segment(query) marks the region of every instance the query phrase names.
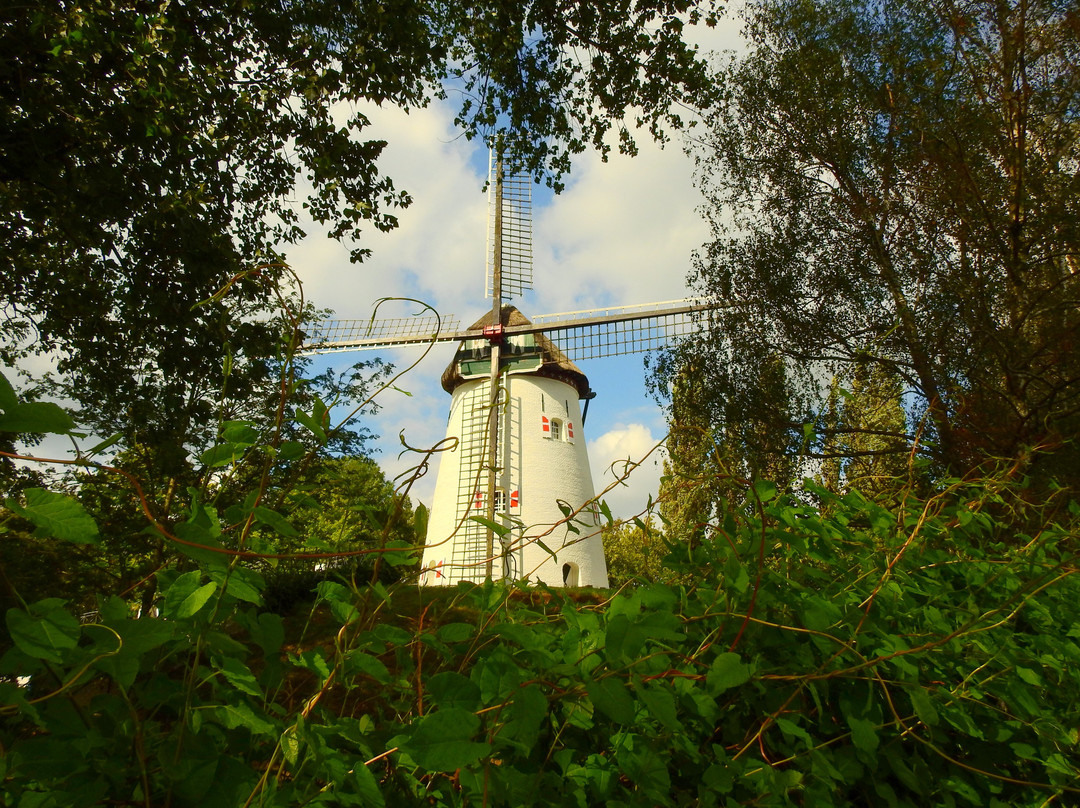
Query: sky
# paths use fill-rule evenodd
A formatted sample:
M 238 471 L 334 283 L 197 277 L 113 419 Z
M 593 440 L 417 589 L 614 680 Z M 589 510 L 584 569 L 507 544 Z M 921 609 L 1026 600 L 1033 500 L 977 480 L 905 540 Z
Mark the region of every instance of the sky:
M 487 214 L 487 150 L 456 133 L 450 105 L 439 103 L 408 114 L 390 108 L 364 108 L 372 123 L 367 135 L 388 141 L 379 167 L 414 198 L 412 206 L 398 213 L 400 226 L 390 233 L 366 232 L 360 243 L 373 251 L 363 264 L 350 264 L 347 248 L 317 232 L 289 252 L 289 262 L 304 283 L 305 298 L 317 306 L 333 309 L 337 318 L 369 319 L 378 298 L 399 296 L 421 299 L 466 327 L 491 308 L 484 296 Z M 613 153 L 605 164 L 595 152 L 576 157 L 563 194 L 555 196 L 534 185 L 533 220 L 533 291 L 513 302 L 527 315 L 675 300 L 691 294 L 685 282 L 693 251 L 707 241 L 708 230 L 697 209 L 703 201 L 692 181 L 693 166 L 677 139 L 661 149 L 643 132 L 634 159 Z M 609 467 L 620 460 L 642 461 L 628 482 L 603 496 L 616 517 L 628 518 L 642 511 L 658 490 L 662 457 L 652 450 L 667 434 L 663 409 L 647 395 L 643 354 L 579 362 L 597 396 L 590 404 L 584 429 L 597 493 L 615 481 Z M 362 422 L 378 435 L 376 459 L 390 478 L 416 464 L 416 455 L 401 456 L 400 433 L 414 447 L 431 447 L 444 437 L 450 399 L 438 379 L 454 355 L 453 345 L 435 346 L 424 361 L 396 384 L 409 395 L 389 389 L 380 396 L 381 411 Z M 316 367 L 346 368 L 354 361 L 379 356 L 401 368 L 416 360 L 421 350 L 396 350 L 320 356 Z M 738 21 L 730 20 L 717 30 L 703 33 L 702 50 L 720 50 L 738 47 Z M 434 468 L 411 489 L 413 498 L 430 505 L 437 472 Z M 414 305 L 380 310 L 380 316 L 399 316 L 419 310 Z

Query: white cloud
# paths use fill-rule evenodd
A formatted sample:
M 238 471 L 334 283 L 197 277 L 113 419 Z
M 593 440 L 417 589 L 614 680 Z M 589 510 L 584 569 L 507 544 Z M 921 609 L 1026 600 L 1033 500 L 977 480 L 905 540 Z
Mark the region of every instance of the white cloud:
M 591 466 L 596 490 L 599 494 L 629 472 L 629 477 L 602 496 L 615 516 L 625 518 L 641 513 L 647 506 L 650 494 L 654 499 L 659 488 L 663 459 L 662 450 L 655 448 L 663 436 L 654 435 L 648 427 L 640 423 L 619 424 L 588 443 Z

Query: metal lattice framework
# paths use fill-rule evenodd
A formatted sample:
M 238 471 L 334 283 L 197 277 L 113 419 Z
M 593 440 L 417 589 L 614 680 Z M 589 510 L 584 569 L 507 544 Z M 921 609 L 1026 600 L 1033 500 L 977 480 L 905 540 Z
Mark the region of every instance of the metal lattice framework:
M 698 300 L 686 299 L 632 306 L 585 310 L 539 315 L 528 325 L 504 327 L 502 333 L 506 336 L 531 333 L 548 334 L 571 360 L 580 360 L 643 352 L 664 347 L 677 338 L 694 334 L 703 315 L 723 305 Z M 466 339 L 484 338 L 483 329 L 461 330 L 455 317 L 418 316 L 405 318 L 365 320 L 338 320 L 321 323 L 305 343 L 302 352 L 308 354 L 401 347 L 413 344 L 456 342 Z
M 713 307 L 700 301 L 690 300 L 677 300 L 636 306 L 585 310 L 537 316 L 532 319 L 559 347 L 573 361 L 644 352 L 665 347 L 678 338 L 695 333 L 702 314 Z
M 424 315 L 404 318 L 350 319 L 324 321 L 316 324 L 313 333 L 306 335 L 301 354 L 329 353 L 403 346 L 417 344 L 452 341 L 459 338 L 460 324 L 455 316 L 441 318 L 433 315 Z
M 532 179 L 529 174 L 504 168 L 500 160 L 492 159 L 490 163 L 488 190 L 489 198 L 489 218 L 486 257 L 486 298 L 498 297 L 500 301 L 522 296 L 524 291 L 532 289 L 533 280 L 531 210 Z

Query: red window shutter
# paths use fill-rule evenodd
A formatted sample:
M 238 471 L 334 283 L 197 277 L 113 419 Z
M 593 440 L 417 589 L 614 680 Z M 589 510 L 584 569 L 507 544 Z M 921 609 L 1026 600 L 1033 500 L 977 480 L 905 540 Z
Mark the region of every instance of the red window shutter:
M 567 422 L 567 435 L 568 439 L 573 439 L 574 436 L 573 431 L 573 425 L 571 422 Z
M 484 498 L 482 493 L 480 490 L 476 490 L 474 496 L 475 503 L 474 506 L 477 509 L 482 509 L 483 505 Z
M 542 431 L 546 434 L 550 434 L 550 423 L 549 418 L 545 416 L 541 416 L 542 424 Z
M 519 508 L 519 492 L 516 490 L 512 490 L 510 496 L 510 507 L 514 509 Z

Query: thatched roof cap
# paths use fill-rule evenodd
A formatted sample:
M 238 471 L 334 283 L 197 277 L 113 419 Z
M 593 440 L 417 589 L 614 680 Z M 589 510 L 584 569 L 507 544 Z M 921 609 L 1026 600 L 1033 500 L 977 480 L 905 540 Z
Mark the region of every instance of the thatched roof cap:
M 541 356 L 542 364 L 531 372 L 537 375 L 555 379 L 570 385 L 578 391 L 579 398 L 586 399 L 593 396 L 587 377 L 544 333 L 537 333 L 534 337 Z M 451 394 L 465 379 L 461 375 L 458 357 L 456 354 L 454 359 L 442 374 L 441 382 L 444 389 Z M 501 312 L 502 326 L 529 325 L 530 321 L 514 306 L 504 305 Z M 493 324 L 494 320 L 493 313 L 489 311 L 467 329 L 478 330 Z

